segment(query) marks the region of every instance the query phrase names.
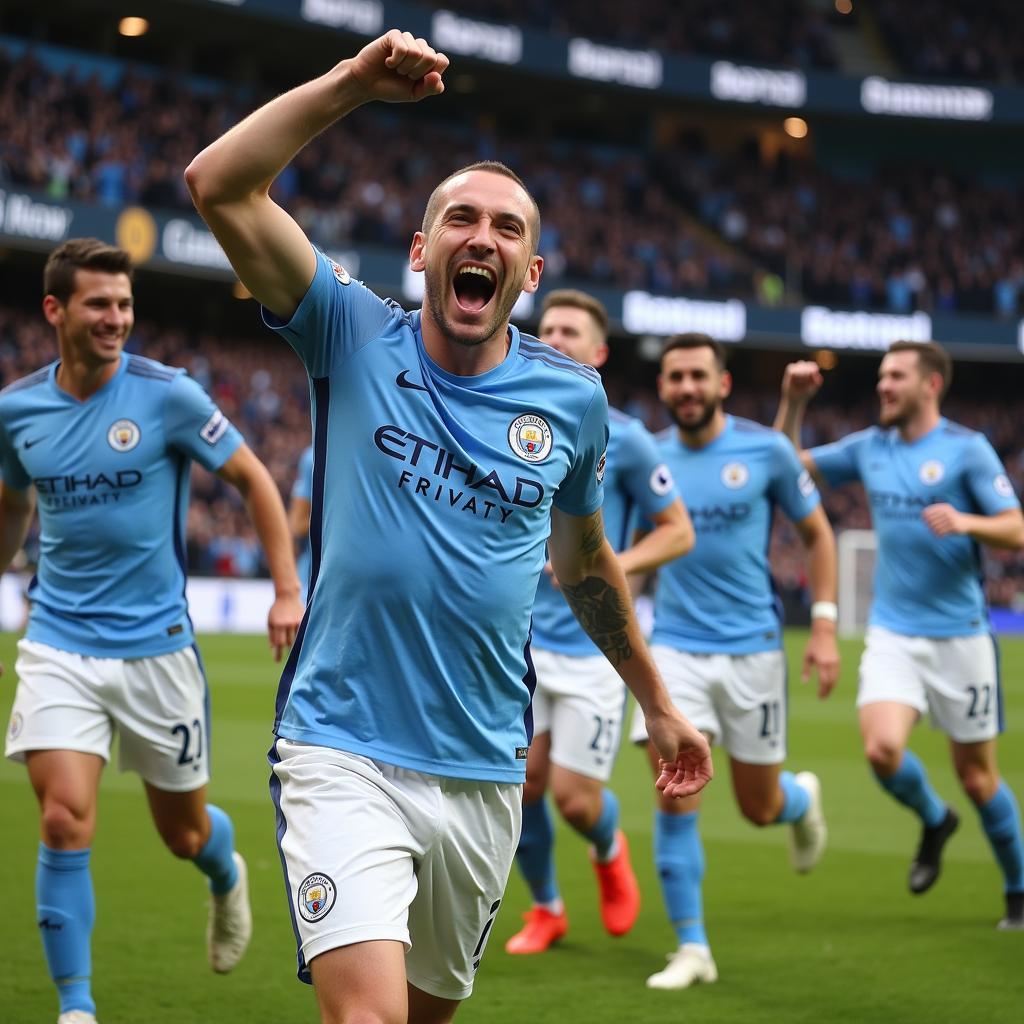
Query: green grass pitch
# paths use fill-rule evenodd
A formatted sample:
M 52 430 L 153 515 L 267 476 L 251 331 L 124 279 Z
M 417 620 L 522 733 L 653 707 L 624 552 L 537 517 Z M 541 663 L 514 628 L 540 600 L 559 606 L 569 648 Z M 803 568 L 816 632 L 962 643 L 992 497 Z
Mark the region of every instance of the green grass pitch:
M 542 957 L 512 958 L 501 949 L 529 902 L 515 870 L 471 1000 L 459 1012 L 464 1024 L 667 1021 L 797 1024 L 801 1022 L 1014 1022 L 1024 1019 L 1024 933 L 997 933 L 993 927 L 1002 910 L 1000 878 L 972 809 L 954 784 L 943 737 L 922 724 L 911 742 L 930 768 L 937 789 L 962 813 L 963 825 L 948 849 L 943 879 L 927 897 L 912 898 L 905 889 L 906 869 L 919 834 L 912 818 L 877 789 L 861 758 L 853 704 L 859 643 L 845 644 L 842 685 L 829 702 L 819 703 L 810 688 L 790 683 L 790 766 L 819 772 L 830 829 L 830 847 L 815 873 L 797 878 L 788 867 L 784 828 L 758 830 L 739 819 L 723 758 L 706 799 L 701 822 L 708 865 L 705 895 L 707 925 L 721 975 L 717 984 L 680 993 L 648 992 L 643 979 L 659 968 L 674 942 L 663 913 L 651 857 L 653 791 L 641 754 L 625 745 L 614 778 L 645 902 L 633 933 L 614 940 L 601 931 L 591 870 L 583 843 L 561 826 L 558 835 L 558 865 L 571 931 L 559 947 Z M 238 844 L 249 860 L 256 932 L 247 957 L 231 976 L 214 976 L 204 963 L 205 893 L 199 873 L 165 853 L 150 823 L 137 777 L 106 771 L 92 862 L 97 899 L 93 977 L 101 1024 L 228 1024 L 261 1021 L 296 1024 L 318 1020 L 311 990 L 294 980 L 294 950 L 275 842 L 266 760 L 277 675 L 261 638 L 206 637 L 202 641 L 214 705 L 212 800 L 229 810 L 236 824 Z M 57 1013 L 34 923 L 33 884 L 37 831 L 35 802 L 21 766 L 0 764 L 2 926 L 0 930 L 0 1022 L 18 1024 L 53 1021 Z M 1018 794 L 1024 795 L 1024 641 L 1003 643 L 1004 690 L 1010 726 L 1001 743 L 1002 769 Z M 8 669 L 0 683 L 5 714 L 13 695 L 14 636 L 2 636 L 0 657 Z M 788 635 L 792 679 L 798 679 L 799 633 Z

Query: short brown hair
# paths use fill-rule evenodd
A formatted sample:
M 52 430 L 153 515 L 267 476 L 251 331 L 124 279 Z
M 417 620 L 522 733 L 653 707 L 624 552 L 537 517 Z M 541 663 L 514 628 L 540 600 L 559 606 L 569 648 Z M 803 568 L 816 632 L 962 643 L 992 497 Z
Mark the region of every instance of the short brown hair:
M 519 185 L 528 197 L 532 210 L 529 226 L 531 237 L 531 250 L 536 253 L 540 230 L 540 213 L 538 204 L 521 177 L 513 170 L 502 162 L 494 160 L 483 160 L 463 167 L 451 173 L 436 186 L 429 198 L 425 208 L 421 229 L 424 235 L 428 234 L 439 212 L 441 190 L 450 180 L 464 173 L 479 171 L 496 174 L 509 178 Z
M 933 341 L 921 341 L 899 340 L 892 343 L 888 350 L 889 353 L 905 351 L 916 352 L 918 356 L 919 366 L 923 373 L 938 373 L 942 380 L 940 399 L 947 393 L 952 382 L 953 372 L 953 366 L 951 357 L 943 348 Z
M 588 293 L 574 289 L 558 289 L 547 293 L 543 300 L 541 310 L 541 318 L 549 310 L 554 308 L 567 307 L 580 309 L 589 314 L 598 326 L 603 339 L 607 337 L 609 322 L 608 314 L 604 305 L 597 299 Z
M 723 344 L 709 335 L 701 332 L 688 332 L 674 335 L 666 339 L 661 350 L 661 359 L 671 351 L 679 349 L 694 349 L 706 347 L 711 350 L 719 370 L 724 371 L 727 365 L 727 352 Z
M 128 252 L 95 238 L 68 239 L 50 253 L 44 269 L 44 295 L 52 295 L 63 304 L 67 303 L 75 289 L 75 272 L 80 269 L 95 270 L 110 274 L 124 273 L 132 280 L 134 269 L 131 257 Z

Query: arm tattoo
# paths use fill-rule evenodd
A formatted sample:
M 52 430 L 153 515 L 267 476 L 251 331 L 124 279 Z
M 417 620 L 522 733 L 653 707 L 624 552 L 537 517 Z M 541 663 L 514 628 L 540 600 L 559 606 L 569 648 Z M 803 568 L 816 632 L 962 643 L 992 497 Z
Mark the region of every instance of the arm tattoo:
M 628 617 L 626 608 L 616 589 L 604 579 L 590 575 L 576 585 L 562 584 L 561 589 L 580 624 L 613 665 L 617 666 L 634 655 L 627 634 Z
M 603 521 L 599 512 L 591 517 L 583 532 L 580 542 L 580 551 L 584 558 L 591 558 L 601 550 L 604 540 Z

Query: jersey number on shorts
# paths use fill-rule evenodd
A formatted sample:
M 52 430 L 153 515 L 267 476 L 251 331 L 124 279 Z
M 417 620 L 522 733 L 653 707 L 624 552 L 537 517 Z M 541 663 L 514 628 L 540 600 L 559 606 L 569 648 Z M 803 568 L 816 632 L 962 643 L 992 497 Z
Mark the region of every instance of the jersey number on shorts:
M 480 964 L 484 947 L 489 933 L 492 927 L 502 900 L 498 898 L 491 906 L 488 918 L 483 928 L 479 939 L 473 953 L 473 962 L 472 966 L 474 971 L 478 969 Z
M 989 715 L 992 693 L 992 687 L 989 683 L 978 687 L 968 685 L 967 689 L 971 696 L 971 701 L 967 714 L 967 718 L 985 717 Z
M 590 744 L 590 749 L 605 757 L 613 755 L 617 731 L 615 726 L 616 720 L 612 718 L 603 718 L 594 714 L 595 731 Z
M 181 747 L 177 764 L 185 765 L 200 761 L 202 756 L 202 723 L 198 718 L 193 720 L 191 728 L 185 723 L 179 723 L 170 730 L 172 735 L 181 735 Z M 194 735 L 194 752 L 189 753 Z
M 779 701 L 773 701 L 760 704 L 761 720 L 760 738 L 771 738 L 777 736 L 780 730 L 781 718 Z

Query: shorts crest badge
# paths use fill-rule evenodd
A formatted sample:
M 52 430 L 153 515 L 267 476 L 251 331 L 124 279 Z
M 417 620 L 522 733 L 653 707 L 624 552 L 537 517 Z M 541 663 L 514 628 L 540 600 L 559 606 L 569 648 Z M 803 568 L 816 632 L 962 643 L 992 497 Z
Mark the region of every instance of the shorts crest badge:
M 743 462 L 732 462 L 723 466 L 721 473 L 721 481 L 728 489 L 738 489 L 743 487 L 749 479 L 749 469 Z
M 9 723 L 8 736 L 10 740 L 16 739 L 21 733 L 23 726 L 23 718 L 20 712 L 14 712 Z
M 513 453 L 523 460 L 533 463 L 543 462 L 552 451 L 553 440 L 551 427 L 541 415 L 530 413 L 518 417 L 510 424 L 508 432 L 508 443 Z
M 129 419 L 119 419 L 112 424 L 108 431 L 107 438 L 109 444 L 117 452 L 129 452 L 137 446 L 141 438 L 141 432 L 139 426 L 133 421 Z
M 314 873 L 307 876 L 299 886 L 297 904 L 298 910 L 303 919 L 311 923 L 319 920 L 326 916 L 333 908 L 337 895 L 336 888 L 332 880 L 327 875 L 320 873 Z

